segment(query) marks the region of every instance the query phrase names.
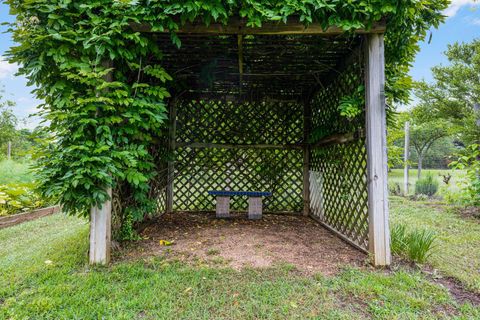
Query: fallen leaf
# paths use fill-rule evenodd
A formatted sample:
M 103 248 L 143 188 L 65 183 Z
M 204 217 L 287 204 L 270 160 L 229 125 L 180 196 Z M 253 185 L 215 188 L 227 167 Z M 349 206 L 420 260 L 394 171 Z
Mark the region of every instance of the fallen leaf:
M 173 241 L 164 240 L 160 240 L 159 243 L 161 246 L 169 246 L 173 244 Z

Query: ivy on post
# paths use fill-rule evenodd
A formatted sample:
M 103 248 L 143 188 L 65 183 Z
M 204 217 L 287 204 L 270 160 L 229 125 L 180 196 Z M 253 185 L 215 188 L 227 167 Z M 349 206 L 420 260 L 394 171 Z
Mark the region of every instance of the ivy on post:
M 102 205 L 92 206 L 90 213 L 90 239 L 89 260 L 90 264 L 108 264 L 110 260 L 111 248 L 111 231 L 112 209 L 111 201 L 112 197 L 112 189 L 110 186 L 106 191 L 108 198 Z M 108 82 L 113 82 L 113 77 L 112 72 L 110 72 L 104 76 L 104 80 Z M 111 61 L 106 61 L 101 64 L 106 69 L 113 67 Z
M 376 266 L 389 266 L 391 261 L 390 243 L 388 198 L 387 185 L 387 161 L 386 138 L 386 114 L 385 91 L 385 70 L 384 47 L 384 38 L 382 34 L 371 34 L 366 37 L 365 59 L 366 57 L 366 74 L 365 78 L 366 84 L 366 136 L 367 158 L 368 204 L 369 226 L 369 251 L 373 256 L 373 264 Z

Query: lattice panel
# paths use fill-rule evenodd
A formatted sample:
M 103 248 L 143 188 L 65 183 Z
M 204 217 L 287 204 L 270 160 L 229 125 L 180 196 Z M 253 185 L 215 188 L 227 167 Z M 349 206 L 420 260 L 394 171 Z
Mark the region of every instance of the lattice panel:
M 366 248 L 368 244 L 368 207 L 366 151 L 364 138 L 350 143 L 333 145 L 325 148 L 312 150 L 311 187 L 314 200 L 311 205 L 312 213 L 318 217 L 324 222 L 360 246 Z
M 364 127 L 364 109 L 362 114 L 353 119 L 349 119 L 341 116 L 338 107 L 342 98 L 352 96 L 358 88 L 364 84 L 363 68 L 360 60 L 353 63 L 341 74 L 337 77 L 333 83 L 318 92 L 311 101 L 312 109 L 312 134 L 315 134 L 315 138 L 319 139 L 334 134 L 352 132 L 360 130 Z
M 312 110 L 312 127 L 318 140 L 333 135 L 356 132 L 360 138 L 351 142 L 312 148 L 310 170 L 311 212 L 326 224 L 346 237 L 356 244 L 366 249 L 368 245 L 368 204 L 367 181 L 367 167 L 365 141 L 363 137 L 365 121 L 364 111 L 354 119 L 349 119 L 341 116 L 338 107 L 342 98 L 352 96 L 364 82 L 364 73 L 361 54 L 339 75 L 335 81 L 315 95 L 311 102 Z
M 236 190 L 259 191 L 271 191 L 273 196 L 265 198 L 264 207 L 266 211 L 275 212 L 300 212 L 303 205 L 302 191 L 303 185 L 303 173 L 302 169 L 303 161 L 302 150 L 247 149 L 199 148 L 178 148 L 177 153 L 176 171 L 174 185 L 174 210 L 189 210 L 193 211 L 214 210 L 215 206 L 214 197 L 207 194 L 207 190 Z M 232 197 L 231 202 L 231 210 L 246 210 L 248 206 L 246 197 Z
M 241 145 L 251 145 L 268 144 L 282 146 L 301 143 L 303 139 L 303 105 L 293 102 L 271 102 L 267 101 L 253 102 L 243 101 L 245 102 L 215 100 L 183 101 L 178 107 L 177 114 L 177 141 L 180 145 L 187 143 L 203 143 Z
M 271 191 L 274 196 L 264 199 L 265 210 L 279 212 L 287 211 L 294 212 L 301 211 L 303 204 L 302 194 L 303 182 L 303 155 L 301 145 L 303 141 L 303 105 L 292 101 L 273 101 L 269 100 L 255 101 L 228 100 L 212 97 L 205 100 L 183 100 L 177 104 L 175 177 L 174 184 L 174 210 L 190 210 L 194 211 L 213 210 L 215 206 L 215 198 L 206 193 L 210 190 Z M 247 210 L 247 198 L 233 197 L 231 201 L 232 210 Z

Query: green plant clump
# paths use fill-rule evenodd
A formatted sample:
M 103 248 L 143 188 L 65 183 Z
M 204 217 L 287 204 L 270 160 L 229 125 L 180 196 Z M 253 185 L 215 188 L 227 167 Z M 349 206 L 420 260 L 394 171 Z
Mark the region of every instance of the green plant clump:
M 3 216 L 28 211 L 46 206 L 51 203 L 40 195 L 36 190 L 35 185 L 32 181 L 27 183 L 12 183 L 0 185 L 0 216 Z
M 467 181 L 462 187 L 463 203 L 469 205 L 480 206 L 480 144 L 472 144 L 466 148 L 463 154 L 459 155 L 458 160 L 451 163 L 450 166 L 454 169 L 466 170 L 466 175 Z
M 431 197 L 437 192 L 439 185 L 438 181 L 436 180 L 432 174 L 427 174 L 425 177 L 420 179 L 416 181 L 415 186 L 415 194 L 418 195 L 425 195 Z
M 348 32 L 358 28 L 369 28 L 380 19 L 386 19 L 385 51 L 387 84 L 386 93 L 388 101 L 406 101 L 411 84 L 408 70 L 418 49 L 418 41 L 424 39 L 428 30 L 439 25 L 444 19 L 442 12 L 450 1 L 412 0 L 403 1 L 393 0 L 349 1 L 329 0 L 259 1 L 178 0 L 154 1 L 106 0 L 78 1 L 6 0 L 17 20 L 9 26 L 16 44 L 7 53 L 8 61 L 20 64 L 19 74 L 26 76 L 30 85 L 36 85 L 35 96 L 46 102 L 40 106 L 40 114 L 46 120 L 48 132 L 53 133 L 53 139 L 38 164 L 40 188 L 44 195 L 57 198 L 67 213 L 87 216 L 91 206 L 102 205 L 109 197 L 107 188 L 123 192 L 120 198 L 123 215 L 131 213 L 132 217 L 120 221 L 140 221 L 156 207 L 152 185 L 163 160 L 159 156 L 159 141 L 163 141 L 167 115 L 166 101 L 170 96 L 169 89 L 172 78 L 164 68 L 161 49 L 153 33 L 140 33 L 132 29 L 131 23 L 148 23 L 153 32 L 169 32 L 173 43 L 180 47 L 181 43 L 175 32 L 188 21 L 197 21 L 207 25 L 215 21 L 226 25 L 231 17 L 243 17 L 249 27 L 261 27 L 265 21 L 287 22 L 292 17 L 298 17 L 303 24 L 319 23 L 325 28 L 335 25 Z
M 401 256 L 408 258 L 410 261 L 424 264 L 430 255 L 436 238 L 436 234 L 429 230 L 415 230 L 408 233 L 406 226 L 402 224 L 398 224 L 393 227 L 391 231 L 391 249 L 392 253 Z

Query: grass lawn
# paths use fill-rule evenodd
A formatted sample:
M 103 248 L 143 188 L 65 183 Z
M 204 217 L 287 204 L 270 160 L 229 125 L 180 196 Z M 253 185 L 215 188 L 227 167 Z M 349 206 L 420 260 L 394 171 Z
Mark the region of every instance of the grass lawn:
M 21 183 L 28 183 L 33 181 L 33 175 L 29 170 L 30 162 L 19 162 L 11 160 L 4 160 L 0 162 L 0 184 Z
M 405 224 L 409 228 L 426 228 L 435 232 L 437 236 L 436 244 L 429 260 L 431 265 L 441 271 L 445 275 L 457 278 L 471 289 L 480 293 L 480 220 L 473 218 L 463 218 L 454 212 L 455 208 L 438 204 L 426 202 L 422 203 L 415 203 L 400 197 L 391 197 L 391 216 L 392 224 L 399 223 Z
M 0 318 L 12 319 L 41 318 L 62 319 L 285 319 L 354 319 L 365 318 L 388 319 L 434 319 L 445 318 L 480 319 L 480 308 L 467 303 L 459 303 L 441 286 L 427 280 L 422 273 L 401 268 L 393 272 L 363 268 L 347 268 L 335 277 L 305 276 L 296 271 L 293 266 L 283 265 L 267 269 L 249 269 L 238 272 L 225 267 L 208 267 L 202 264 L 194 265 L 166 260 L 159 257 L 118 262 L 109 267 L 92 267 L 87 266 L 88 224 L 83 220 L 57 214 L 0 231 Z M 395 220 L 399 220 L 407 204 L 394 201 L 393 215 Z

